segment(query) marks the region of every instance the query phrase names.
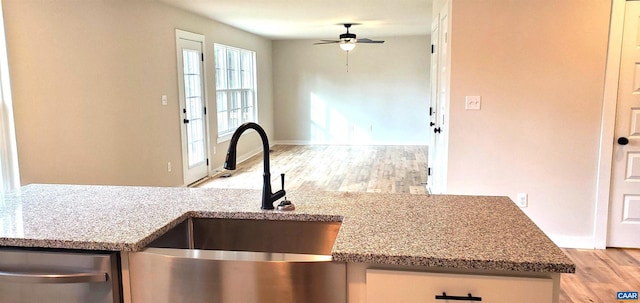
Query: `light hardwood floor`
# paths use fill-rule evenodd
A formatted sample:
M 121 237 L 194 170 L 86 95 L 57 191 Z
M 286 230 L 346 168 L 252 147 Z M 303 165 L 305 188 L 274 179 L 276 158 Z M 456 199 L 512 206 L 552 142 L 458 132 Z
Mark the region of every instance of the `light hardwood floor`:
M 286 173 L 286 190 L 316 190 L 382 192 L 424 194 L 427 172 L 427 148 L 422 146 L 289 146 L 273 146 L 270 156 L 271 161 L 272 185 L 275 190 L 280 188 L 279 173 Z M 618 302 L 615 297 L 617 291 L 640 291 L 640 250 L 624 249 L 590 250 L 562 249 L 577 265 L 577 274 L 562 274 L 560 299 L 560 303 Z M 237 170 L 228 172 L 233 176 L 228 178 L 216 177 L 199 184 L 198 187 L 262 189 L 262 155 L 259 154 L 238 165 Z
M 292 145 L 277 145 L 271 148 L 270 159 L 272 186 L 275 190 L 280 188 L 280 174 L 285 173 L 286 177 L 285 186 L 286 190 L 308 190 L 407 193 L 424 194 L 426 190 L 427 164 L 427 146 L 338 146 L 314 145 L 310 146 Z M 199 184 L 198 187 L 229 188 L 242 188 L 261 189 L 263 172 L 262 155 L 261 153 L 237 165 L 237 169 L 233 171 L 227 171 L 233 176 L 228 178 L 218 176 Z
M 576 265 L 576 274 L 562 274 L 560 299 L 560 303 L 607 302 L 618 302 L 615 296 L 618 291 L 640 291 L 640 249 L 618 249 L 610 248 L 605 250 L 591 250 L 563 249 Z M 628 302 L 638 302 L 636 301 L 624 301 Z

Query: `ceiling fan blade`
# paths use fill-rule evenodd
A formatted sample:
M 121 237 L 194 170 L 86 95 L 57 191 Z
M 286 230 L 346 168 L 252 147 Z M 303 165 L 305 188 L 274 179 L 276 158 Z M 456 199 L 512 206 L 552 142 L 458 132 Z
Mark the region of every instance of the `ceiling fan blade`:
M 338 41 L 326 40 L 328 41 L 320 42 L 313 43 L 313 45 L 331 44 L 336 44 L 341 42 L 339 41 Z
M 361 39 L 357 39 L 356 43 L 376 43 L 381 44 L 379 43 L 383 43 L 386 41 L 380 40 L 373 40 L 366 38 L 359 38 Z

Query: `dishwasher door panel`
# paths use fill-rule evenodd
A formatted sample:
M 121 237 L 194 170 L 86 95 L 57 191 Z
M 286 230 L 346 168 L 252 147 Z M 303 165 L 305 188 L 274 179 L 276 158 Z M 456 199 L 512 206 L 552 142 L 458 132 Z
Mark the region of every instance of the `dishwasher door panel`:
M 14 249 L 0 249 L 0 303 L 60 302 L 71 303 L 115 303 L 120 302 L 120 280 L 116 253 L 73 252 L 57 252 Z

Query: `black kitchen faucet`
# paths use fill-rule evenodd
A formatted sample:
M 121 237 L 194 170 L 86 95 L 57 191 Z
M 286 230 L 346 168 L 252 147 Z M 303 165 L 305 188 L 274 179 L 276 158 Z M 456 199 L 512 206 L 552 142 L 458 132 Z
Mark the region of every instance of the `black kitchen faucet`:
M 237 144 L 240 137 L 243 132 L 249 129 L 253 129 L 257 131 L 262 140 L 263 146 L 263 154 L 264 170 L 263 179 L 262 202 L 261 208 L 265 210 L 273 210 L 274 208 L 273 203 L 279 199 L 285 196 L 286 193 L 284 189 L 284 174 L 281 173 L 282 189 L 272 194 L 270 175 L 269 152 L 269 145 L 267 136 L 263 128 L 256 123 L 249 122 L 241 125 L 237 128 L 232 137 L 229 145 L 224 166 L 225 169 L 232 170 L 236 170 L 236 164 Z

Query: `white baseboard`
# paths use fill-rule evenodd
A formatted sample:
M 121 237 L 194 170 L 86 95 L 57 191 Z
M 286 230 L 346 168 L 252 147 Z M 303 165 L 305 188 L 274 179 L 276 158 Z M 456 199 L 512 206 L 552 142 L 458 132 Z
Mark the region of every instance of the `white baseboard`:
M 566 236 L 560 235 L 549 235 L 549 238 L 558 246 L 562 248 L 588 249 L 596 249 L 595 241 L 593 237 Z
M 365 146 L 428 146 L 428 144 L 411 144 L 396 142 L 379 142 L 357 143 L 347 143 L 325 142 L 310 141 L 298 140 L 278 140 L 274 141 L 274 145 L 342 145 Z

